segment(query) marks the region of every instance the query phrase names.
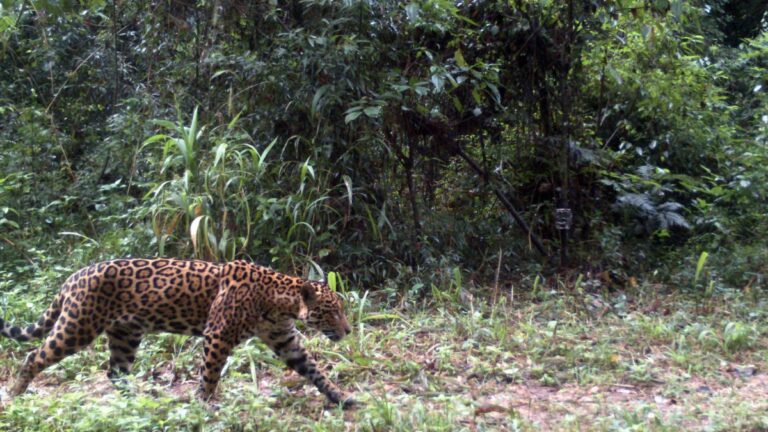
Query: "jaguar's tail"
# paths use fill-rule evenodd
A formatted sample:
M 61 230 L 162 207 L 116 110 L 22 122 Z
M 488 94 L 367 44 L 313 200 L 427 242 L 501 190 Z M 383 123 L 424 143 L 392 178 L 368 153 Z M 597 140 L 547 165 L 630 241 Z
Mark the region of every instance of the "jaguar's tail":
M 33 338 L 41 338 L 48 334 L 53 327 L 61 312 L 61 307 L 58 294 L 57 297 L 43 314 L 37 323 L 29 325 L 25 328 L 14 326 L 0 318 L 0 335 L 14 339 L 18 341 L 27 341 Z

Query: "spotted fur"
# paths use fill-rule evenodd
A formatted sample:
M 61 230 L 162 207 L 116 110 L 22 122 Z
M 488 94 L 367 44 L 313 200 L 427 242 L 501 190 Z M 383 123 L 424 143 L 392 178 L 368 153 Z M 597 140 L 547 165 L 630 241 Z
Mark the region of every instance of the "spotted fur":
M 223 365 L 234 347 L 253 336 L 259 337 L 292 369 L 308 379 L 332 402 L 349 406 L 352 402 L 321 372 L 302 346 L 295 324 L 295 320 L 303 320 L 333 340 L 339 340 L 351 331 L 338 295 L 321 282 L 310 282 L 243 261 L 220 264 L 194 260 L 158 259 L 120 259 L 91 265 L 72 274 L 38 322 L 25 328 L 12 326 L 0 320 L 0 335 L 22 341 L 47 336 L 43 345 L 28 354 L 10 394 L 21 394 L 40 371 L 87 346 L 101 333 L 106 332 L 110 351 L 109 378 L 118 383 L 121 375 L 129 372 L 142 338 L 147 333 L 164 332 L 204 336 L 204 363 L 201 369 L 199 396 L 206 400 L 214 395 Z

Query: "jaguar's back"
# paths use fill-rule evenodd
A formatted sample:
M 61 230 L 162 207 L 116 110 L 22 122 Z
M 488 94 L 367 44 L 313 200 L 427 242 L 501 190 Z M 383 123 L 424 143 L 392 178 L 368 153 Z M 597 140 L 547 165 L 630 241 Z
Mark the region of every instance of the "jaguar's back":
M 202 334 L 211 304 L 218 290 L 221 265 L 197 260 L 156 259 L 120 259 L 95 264 L 79 271 L 68 278 L 61 289 L 62 313 L 68 313 L 67 302 L 95 317 L 95 328 L 103 326 L 103 331 L 118 326 L 129 326 L 141 328 L 145 332 L 167 332 L 198 335 Z

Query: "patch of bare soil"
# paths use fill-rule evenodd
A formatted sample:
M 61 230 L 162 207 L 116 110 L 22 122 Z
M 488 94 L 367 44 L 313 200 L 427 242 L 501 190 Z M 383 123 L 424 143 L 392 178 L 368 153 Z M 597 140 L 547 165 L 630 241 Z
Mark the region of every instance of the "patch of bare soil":
M 516 412 L 519 416 L 545 430 L 554 430 L 566 417 L 587 426 L 597 418 L 610 416 L 620 412 L 637 412 L 642 407 L 652 407 L 643 415 L 658 416 L 665 421 L 671 418 L 682 418 L 687 430 L 699 430 L 707 428 L 711 420 L 707 414 L 743 403 L 752 404 L 756 412 L 765 412 L 768 408 L 768 375 L 762 373 L 748 377 L 735 377 L 729 386 L 692 377 L 685 383 L 675 397 L 668 396 L 665 386 L 660 384 L 638 386 L 621 384 L 588 387 L 571 384 L 567 384 L 558 388 L 531 384 L 510 384 L 479 398 L 474 415 L 507 417 L 510 412 Z

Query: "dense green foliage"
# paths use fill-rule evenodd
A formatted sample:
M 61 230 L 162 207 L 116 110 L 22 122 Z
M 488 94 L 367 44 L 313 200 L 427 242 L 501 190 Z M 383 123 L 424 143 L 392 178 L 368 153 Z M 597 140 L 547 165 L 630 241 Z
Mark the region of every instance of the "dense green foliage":
M 693 1 L 554 2 L 346 1 L 155 1 L 3 1 L 0 19 L 0 270 L 22 277 L 26 269 L 58 263 L 70 268 L 93 260 L 125 254 L 195 256 L 219 260 L 246 257 L 298 274 L 344 271 L 357 282 L 419 291 L 437 274 L 449 278 L 456 267 L 480 280 L 492 280 L 498 266 L 504 276 L 520 269 L 548 271 L 558 265 L 585 271 L 619 270 L 631 273 L 660 267 L 691 270 L 701 251 L 709 251 L 716 263 L 738 261 L 722 275 L 729 284 L 764 283 L 768 124 L 768 40 L 762 2 Z M 566 237 L 555 226 L 555 207 L 573 209 L 573 227 Z M 531 228 L 521 231 L 499 198 L 516 207 Z M 533 247 L 539 238 L 548 257 L 568 252 L 567 260 L 545 259 Z

